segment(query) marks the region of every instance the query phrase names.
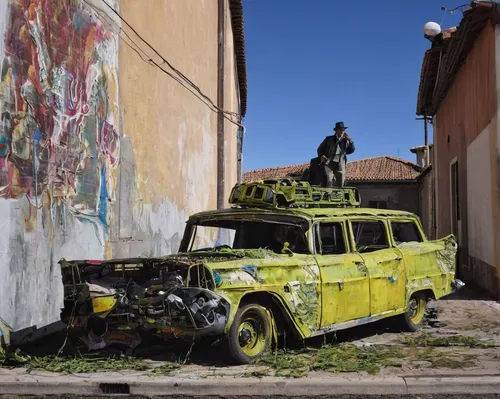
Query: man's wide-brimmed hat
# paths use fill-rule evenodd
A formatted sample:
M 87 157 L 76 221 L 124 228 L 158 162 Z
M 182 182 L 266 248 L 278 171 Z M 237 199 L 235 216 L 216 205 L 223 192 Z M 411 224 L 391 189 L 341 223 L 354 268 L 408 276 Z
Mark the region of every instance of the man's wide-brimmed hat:
M 334 130 L 343 129 L 341 128 L 346 129 L 347 129 L 347 126 L 344 126 L 344 122 L 336 122 L 334 129 Z

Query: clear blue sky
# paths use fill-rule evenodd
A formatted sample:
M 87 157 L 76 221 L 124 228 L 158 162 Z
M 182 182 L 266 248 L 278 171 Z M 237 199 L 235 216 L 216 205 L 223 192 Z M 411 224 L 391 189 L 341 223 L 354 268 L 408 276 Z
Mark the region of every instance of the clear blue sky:
M 331 135 L 335 121 L 343 121 L 349 126 L 348 133 L 356 143 L 356 150 L 349 160 L 385 155 L 397 156 L 414 161 L 415 157 L 408 149 L 424 143 L 423 122 L 415 120 L 416 101 L 422 58 L 431 43 L 423 38 L 423 25 L 429 21 L 442 22 L 442 29 L 457 25 L 463 15 L 458 10 L 452 15 L 441 10 L 441 5 L 451 9 L 468 1 L 432 0 L 349 0 L 243 0 L 244 11 L 249 93 L 243 157 L 243 171 L 306 162 L 315 156 L 317 147 L 326 135 Z

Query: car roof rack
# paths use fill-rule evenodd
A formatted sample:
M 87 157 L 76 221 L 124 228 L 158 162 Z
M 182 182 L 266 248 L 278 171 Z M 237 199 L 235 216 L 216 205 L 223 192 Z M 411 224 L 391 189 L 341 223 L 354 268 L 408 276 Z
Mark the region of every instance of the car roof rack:
M 267 179 L 241 184 L 234 185 L 228 201 L 233 207 L 284 208 L 327 208 L 360 207 L 361 200 L 358 190 L 353 187 L 331 188 L 312 186 L 307 182 L 288 179 Z

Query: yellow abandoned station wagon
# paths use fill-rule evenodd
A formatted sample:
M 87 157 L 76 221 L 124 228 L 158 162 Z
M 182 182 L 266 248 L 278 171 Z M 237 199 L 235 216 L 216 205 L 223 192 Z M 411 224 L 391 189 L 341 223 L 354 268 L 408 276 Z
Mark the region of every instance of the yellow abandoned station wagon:
M 464 285 L 455 278 L 457 243 L 452 235 L 436 241 L 427 241 L 417 215 L 402 211 L 360 208 L 359 194 L 355 188 L 332 189 L 313 187 L 305 182 L 281 179 L 256 182 L 234 186 L 230 198 L 232 208 L 195 214 L 188 220 L 179 253 L 163 257 L 108 260 L 104 261 L 60 261 L 65 289 L 65 305 L 61 315 L 62 320 L 95 337 L 109 331 L 130 330 L 155 332 L 166 338 L 173 337 L 195 339 L 204 337 L 220 340 L 235 363 L 247 363 L 267 351 L 282 333 L 293 334 L 299 338 L 308 338 L 390 317 L 397 316 L 408 330 L 415 331 L 422 325 L 428 300 L 441 298 Z M 94 348 L 106 345 L 93 340 Z

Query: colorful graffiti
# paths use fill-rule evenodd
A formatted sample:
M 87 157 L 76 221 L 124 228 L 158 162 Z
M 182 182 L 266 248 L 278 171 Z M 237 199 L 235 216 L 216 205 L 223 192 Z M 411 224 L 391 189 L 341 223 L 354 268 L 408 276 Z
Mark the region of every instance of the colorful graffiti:
M 119 134 L 117 130 L 119 119 L 117 69 L 118 35 L 105 27 L 91 6 L 80 0 L 10 0 L 7 24 L 4 39 L 4 57 L 0 77 L 0 198 L 17 199 L 27 195 L 34 210 L 48 209 L 55 205 L 63 205 L 77 217 L 92 220 L 106 227 L 110 221 L 108 202 L 114 199 L 116 171 L 119 153 Z

